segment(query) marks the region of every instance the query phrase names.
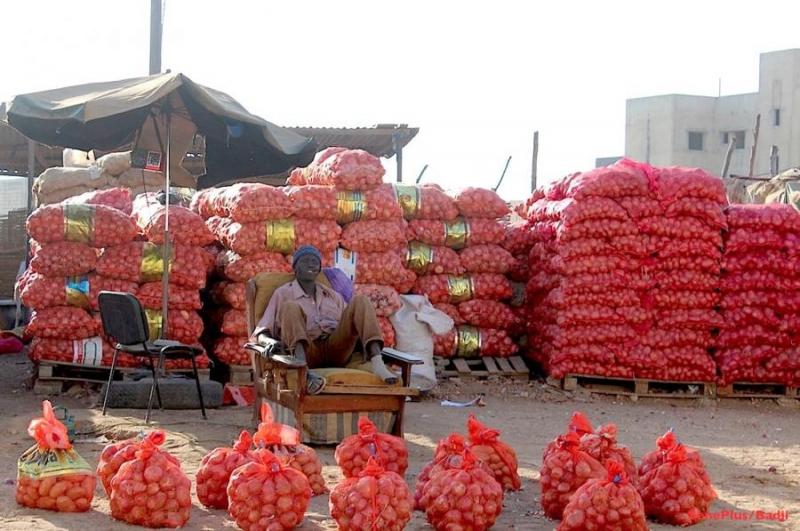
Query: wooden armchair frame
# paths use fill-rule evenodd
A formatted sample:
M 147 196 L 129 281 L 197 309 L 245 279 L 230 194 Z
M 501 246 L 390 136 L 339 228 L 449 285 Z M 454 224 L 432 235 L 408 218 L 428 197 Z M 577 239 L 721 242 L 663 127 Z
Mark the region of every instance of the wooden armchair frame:
M 256 395 L 253 416 L 254 424 L 258 424 L 262 399 L 267 399 L 288 409 L 294 413 L 296 428 L 302 432 L 304 415 L 349 412 L 390 412 L 396 416 L 391 434 L 402 437 L 405 405 L 407 397 L 419 395 L 419 391 L 410 387 L 411 366 L 423 363 L 419 357 L 385 347 L 382 353 L 386 362 L 399 366 L 401 370 L 401 386 L 375 385 L 345 385 L 328 383 L 320 394 L 314 395 L 307 394 L 306 389 L 308 369 L 305 363 L 271 356 L 266 346 L 255 342 L 249 342 L 245 347 L 250 351 Z M 246 283 L 246 309 L 249 334 L 252 336 L 260 316 L 256 315 L 255 303 L 258 286 L 256 277 Z M 293 389 L 288 382 L 290 372 L 296 373 L 296 385 Z

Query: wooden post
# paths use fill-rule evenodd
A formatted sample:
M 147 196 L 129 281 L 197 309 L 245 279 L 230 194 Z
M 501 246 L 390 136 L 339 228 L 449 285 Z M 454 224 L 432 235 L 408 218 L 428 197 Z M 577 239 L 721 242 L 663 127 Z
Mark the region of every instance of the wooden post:
M 759 135 L 761 117 L 760 113 L 757 114 L 755 126 L 753 131 L 754 137 L 753 144 L 751 148 L 750 158 L 749 163 L 749 176 L 752 177 L 754 173 L 755 162 L 757 146 Z
M 499 188 L 502 182 L 512 159 L 512 156 L 509 156 L 505 164 L 504 168 L 500 177 L 496 185 L 493 189 L 496 192 Z
M 402 183 L 403 162 L 402 153 L 402 144 L 396 133 L 392 137 L 393 149 L 395 150 L 396 164 L 396 183 Z
M 416 184 L 419 184 L 425 172 L 428 168 L 428 164 L 425 164 L 422 169 L 417 178 L 416 179 Z
M 539 137 L 539 132 L 534 130 L 533 141 L 532 168 L 531 171 L 531 193 L 533 193 L 537 186 L 537 173 L 538 159 Z
M 736 139 L 735 135 L 730 135 L 729 143 L 723 167 L 721 175 L 722 179 L 726 179 L 729 169 L 731 161 L 732 156 L 735 148 Z

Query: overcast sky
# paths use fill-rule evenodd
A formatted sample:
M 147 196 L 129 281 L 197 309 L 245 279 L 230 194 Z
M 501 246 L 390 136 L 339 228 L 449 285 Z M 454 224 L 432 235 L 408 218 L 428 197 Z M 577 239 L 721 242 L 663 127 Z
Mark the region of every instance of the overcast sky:
M 427 162 L 425 181 L 437 181 L 446 187 L 495 186 L 508 155 L 514 156 L 500 192 L 507 199 L 524 198 L 529 190 L 533 130 L 540 130 L 539 182 L 593 167 L 595 157 L 624 154 L 625 98 L 670 93 L 716 95 L 721 77 L 723 94 L 757 91 L 759 52 L 800 47 L 800 2 L 788 0 L 751 3 L 691 0 L 649 1 L 578 1 L 546 2 L 493 0 L 484 2 L 420 0 L 388 1 L 165 0 L 163 67 L 182 72 L 197 82 L 228 92 L 250 111 L 280 125 L 335 126 L 367 126 L 379 123 L 406 123 L 422 129 L 405 151 L 404 176 L 411 182 Z M 149 0 L 10 0 L 2 3 L 3 74 L 0 78 L 0 99 L 7 100 L 16 94 L 88 82 L 141 76 L 148 74 Z M 394 179 L 394 160 L 386 161 L 387 179 Z

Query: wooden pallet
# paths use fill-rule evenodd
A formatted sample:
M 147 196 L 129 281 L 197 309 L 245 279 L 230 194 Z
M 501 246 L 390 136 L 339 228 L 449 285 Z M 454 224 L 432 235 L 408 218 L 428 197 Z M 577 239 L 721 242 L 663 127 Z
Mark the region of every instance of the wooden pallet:
M 435 358 L 438 376 L 445 378 L 457 377 L 467 379 L 473 379 L 486 378 L 490 376 L 500 376 L 525 381 L 529 379 L 530 371 L 521 356 L 513 356 L 508 358 L 483 357 L 474 359 L 452 358 Z
M 681 398 L 708 399 L 716 397 L 716 384 L 712 382 L 688 382 L 666 381 L 632 378 L 619 378 L 599 376 L 567 374 L 563 379 L 548 379 L 548 383 L 569 391 L 583 390 L 592 393 L 628 396 L 635 400 L 640 397 L 653 398 Z
M 95 367 L 77 364 L 42 360 L 35 365 L 36 381 L 34 385 L 34 391 L 41 394 L 56 394 L 60 392 L 65 382 L 107 383 L 110 367 Z M 149 375 L 149 368 L 117 368 L 114 380 L 133 380 L 137 375 L 144 374 Z M 172 369 L 164 371 L 168 374 L 181 375 L 192 377 L 192 369 Z M 210 369 L 198 369 L 198 374 L 201 381 L 208 381 L 210 377 Z
M 723 386 L 718 386 L 716 395 L 720 398 L 771 399 L 781 399 L 785 398 L 794 399 L 800 398 L 800 389 L 783 384 L 771 383 L 736 382 Z

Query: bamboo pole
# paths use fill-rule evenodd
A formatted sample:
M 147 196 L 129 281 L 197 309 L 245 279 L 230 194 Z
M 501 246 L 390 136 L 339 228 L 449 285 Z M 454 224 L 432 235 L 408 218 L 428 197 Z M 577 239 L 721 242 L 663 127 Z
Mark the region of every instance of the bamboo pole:
M 759 135 L 760 128 L 761 114 L 759 113 L 756 118 L 755 126 L 753 131 L 754 137 L 753 144 L 751 148 L 750 158 L 749 163 L 749 176 L 752 177 L 754 173 L 755 162 L 757 146 Z
M 721 175 L 722 179 L 726 179 L 729 170 L 732 157 L 735 147 L 736 139 L 735 135 L 730 135 L 729 143 Z
M 532 168 L 531 171 L 531 193 L 533 193 L 537 186 L 538 155 L 539 145 L 539 132 L 534 130 L 533 141 Z

